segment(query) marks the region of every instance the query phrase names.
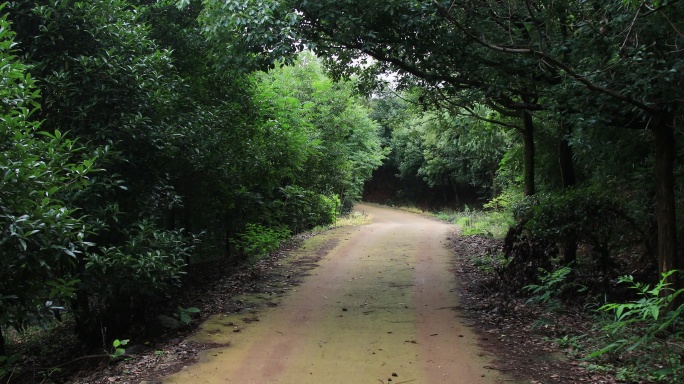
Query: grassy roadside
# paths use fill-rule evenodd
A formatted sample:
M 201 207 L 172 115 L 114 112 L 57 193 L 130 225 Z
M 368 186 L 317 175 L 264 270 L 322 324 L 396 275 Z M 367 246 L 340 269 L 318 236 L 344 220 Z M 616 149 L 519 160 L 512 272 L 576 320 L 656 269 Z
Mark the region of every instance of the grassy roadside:
M 466 208 L 463 212 L 446 211 L 434 212 L 433 216 L 459 226 L 464 237 L 473 236 L 472 241 L 477 247 L 462 255 L 480 274 L 479 286 L 490 296 L 506 297 L 505 301 L 518 303 L 514 308 L 501 304 L 505 314 L 497 315 L 498 321 L 505 323 L 511 320 L 506 316 L 523 317 L 531 313 L 530 331 L 543 333 L 549 345 L 555 345 L 570 359 L 607 383 L 668 383 L 684 381 L 684 306 L 669 307 L 684 290 L 674 291 L 661 281 L 654 284 L 639 283 L 630 276 L 616 276 L 608 281 L 614 291 L 623 292 L 610 299 L 600 293 L 593 293 L 572 280 L 572 266 L 563 266 L 554 261 L 558 269 L 539 272 L 536 283 L 532 283 L 519 292 L 499 292 L 496 287 L 506 286 L 501 273 L 510 261 L 501 252 L 501 241 L 514 221 L 512 215 L 505 212 L 470 210 Z
M 404 211 L 432 217 L 451 223 L 459 227 L 463 236 L 477 235 L 500 239 L 504 238 L 509 228 L 514 224 L 513 216 L 509 211 L 501 210 L 484 210 L 472 209 L 466 205 L 463 210 L 444 209 L 436 211 L 431 211 L 420 208 L 416 206 L 398 206 L 393 208 Z

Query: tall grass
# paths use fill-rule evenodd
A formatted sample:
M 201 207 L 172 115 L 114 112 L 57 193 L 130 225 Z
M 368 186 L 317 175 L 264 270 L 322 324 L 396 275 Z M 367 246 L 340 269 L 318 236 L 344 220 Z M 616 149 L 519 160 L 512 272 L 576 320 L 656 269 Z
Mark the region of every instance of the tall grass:
M 497 238 L 503 238 L 514 223 L 512 213 L 507 210 L 503 211 L 491 210 L 492 211 L 472 210 L 466 206 L 463 211 L 456 212 L 454 211 L 444 211 L 436 213 L 435 216 L 442 220 L 450 222 L 460 227 L 463 235 L 479 235 Z

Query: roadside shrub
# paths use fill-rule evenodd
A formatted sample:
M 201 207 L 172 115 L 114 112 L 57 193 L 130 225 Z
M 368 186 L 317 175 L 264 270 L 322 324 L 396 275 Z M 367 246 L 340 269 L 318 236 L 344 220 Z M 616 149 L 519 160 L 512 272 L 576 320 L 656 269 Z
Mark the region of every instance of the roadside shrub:
M 577 190 L 573 189 L 560 194 L 549 194 L 540 196 L 540 202 L 531 207 L 527 206 L 532 211 L 524 213 L 529 219 L 525 226 L 532 235 L 555 242 L 561 242 L 569 238 L 575 238 L 590 245 L 592 254 L 603 263 L 607 262 L 612 248 L 617 245 L 617 239 L 620 235 L 618 228 L 626 216 L 618 202 L 604 194 L 595 192 L 591 190 Z
M 548 309 L 554 312 L 560 310 L 561 306 L 561 297 L 569 291 L 578 292 L 582 291 L 584 287 L 568 281 L 572 273 L 572 268 L 568 266 L 564 266 L 559 268 L 552 272 L 541 269 L 539 271 L 539 284 L 533 284 L 525 286 L 524 289 L 531 293 L 532 295 L 528 302 L 541 304 L 545 305 Z
M 278 222 L 287 226 L 292 232 L 296 233 L 321 225 L 327 225 L 333 223 L 340 212 L 341 204 L 339 197 L 335 195 L 331 196 L 326 196 L 298 186 L 291 185 L 279 188 L 283 198 L 275 202 L 274 209 L 278 218 Z
M 684 307 L 679 298 L 684 289 L 674 290 L 665 279 L 678 271 L 672 270 L 663 274 L 659 282 L 653 286 L 635 281 L 632 276 L 624 276 L 619 279 L 620 283 L 627 284 L 639 297 L 627 303 L 609 303 L 602 306 L 598 311 L 612 314 L 612 319 L 602 328 L 605 332 L 605 347 L 590 354 L 589 359 L 604 356 L 621 359 L 626 367 L 620 373 L 624 379 L 646 378 L 670 382 L 684 382 L 684 348 L 682 344 L 684 333 L 682 329 L 684 322 Z
M 183 273 L 183 269 L 191 255 L 193 247 L 192 240 L 181 231 L 168 231 L 159 229 L 149 221 L 143 221 L 126 233 L 127 241 L 124 246 L 102 248 L 99 253 L 89 253 L 86 272 L 90 279 L 99 285 L 110 279 L 112 283 L 124 277 L 128 283 L 123 286 L 119 283 L 111 284 L 119 291 L 135 296 L 159 293 L 164 292 L 169 285 L 177 285 Z
M 161 230 L 148 221 L 142 221 L 122 235 L 128 240 L 121 246 L 103 247 L 88 253 L 78 293 L 80 301 L 74 304 L 78 330 L 84 340 L 91 341 L 95 336 L 102 340 L 102 334 L 106 331 L 106 337 L 118 337 L 126 333 L 131 324 L 137 323 L 142 324 L 160 310 L 171 291 L 180 284 L 184 269 L 192 254 L 195 243 L 193 238 L 180 231 Z
M 510 229 L 505 241 L 504 252 L 511 261 L 507 275 L 515 280 L 525 279 L 519 283 L 525 285 L 538 282 L 536 272 L 541 268 L 552 273 L 560 265 L 574 264 L 575 273 L 571 278 L 579 278 L 589 276 L 596 280 L 594 284 L 607 284 L 609 277 L 629 268 L 648 270 L 654 267 L 649 261 L 655 259 L 651 254 L 648 237 L 645 231 L 639 226 L 630 207 L 618 198 L 593 189 L 571 189 L 561 193 L 536 195 L 524 199 L 513 207 L 514 216 L 518 224 Z M 583 281 L 582 284 L 590 286 L 593 282 Z
M 496 238 L 503 238 L 513 223 L 512 217 L 508 211 L 491 211 L 487 212 L 483 211 L 471 210 L 467 209 L 458 214 L 453 223 L 457 225 L 461 226 L 463 236 L 475 235 L 479 235 Z
M 507 260 L 501 252 L 488 252 L 482 254 L 478 256 L 470 256 L 474 266 L 481 272 L 488 275 L 492 275 L 505 268 L 509 260 Z
M 359 226 L 371 223 L 373 219 L 373 216 L 364 212 L 352 211 L 350 214 L 343 215 L 335 220 L 334 226 L 336 227 L 355 226 Z
M 63 198 L 71 194 L 77 194 L 92 183 L 88 176 L 95 171 L 96 155 L 85 156 L 78 143 L 59 131 L 45 132 L 40 122 L 32 120 L 35 111 L 39 109 L 39 93 L 28 69 L 15 54 L 15 36 L 5 15 L 0 17 L 0 139 L 0 230 L 0 356 L 5 354 L 3 330 L 10 326 L 21 331 L 27 322 L 36 321 L 49 314 L 45 305 L 46 299 L 66 300 L 73 291 L 57 290 L 52 293 L 51 283 L 56 284 L 59 279 L 71 281 L 76 258 L 86 247 L 84 236 L 89 230 L 80 212 Z M 5 4 L 1 4 L 0 12 L 4 12 Z
M 248 257 L 251 261 L 257 261 L 272 252 L 278 249 L 282 243 L 290 237 L 291 233 L 289 229 L 283 226 L 273 227 L 268 227 L 258 224 L 247 224 L 243 232 L 238 239 L 238 246 Z
M 518 203 L 523 200 L 523 191 L 513 187 L 510 187 L 503 190 L 502 193 L 492 199 L 487 203 L 483 205 L 484 210 L 499 211 L 509 211 Z

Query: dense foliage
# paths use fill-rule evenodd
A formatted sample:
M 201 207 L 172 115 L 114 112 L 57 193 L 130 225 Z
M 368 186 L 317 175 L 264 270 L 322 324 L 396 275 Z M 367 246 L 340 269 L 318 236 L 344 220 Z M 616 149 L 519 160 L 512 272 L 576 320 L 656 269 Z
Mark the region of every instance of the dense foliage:
M 382 118 L 386 146 L 392 148 L 391 161 L 377 172 L 377 181 L 412 194 L 416 179 L 433 186 L 456 186 L 458 182 L 474 183 L 502 195 L 486 205 L 494 209 L 508 209 L 519 222 L 507 235 L 508 278 L 538 279 L 537 267 L 562 270 L 570 263 L 576 271 L 565 276 L 590 283 L 601 293 L 610 293 L 619 274 L 639 271 L 641 278 L 657 282 L 662 275 L 677 293 L 683 283 L 677 270 L 684 266 L 681 248 L 682 208 L 680 167 L 684 56 L 681 52 L 684 3 L 677 1 L 554 1 L 536 0 L 484 1 L 336 1 L 278 0 L 261 2 L 204 0 L 209 5 L 203 18 L 206 28 L 237 52 L 248 51 L 255 62 L 266 63 L 308 47 L 324 58 L 337 77 L 357 75 L 366 80 L 380 74 L 389 75 L 402 102 L 383 94 L 375 113 Z M 526 197 L 522 202 L 510 201 L 521 189 Z M 398 173 L 400 182 L 386 181 Z M 493 164 L 499 165 L 492 179 Z M 478 155 L 460 164 L 473 153 Z
M 517 144 L 522 148 L 523 190 L 528 197 L 540 190 L 555 191 L 584 184 L 613 190 L 626 173 L 631 173 L 630 186 L 619 191 L 634 205 L 653 206 L 650 215 L 657 224 L 657 263 L 660 274 L 679 267 L 681 257 L 677 250 L 677 183 L 675 177 L 677 126 L 681 121 L 682 57 L 677 49 L 681 39 L 679 23 L 684 7 L 677 1 L 652 1 L 636 2 L 620 0 L 601 2 L 505 1 L 463 2 L 395 1 L 391 2 L 282 0 L 260 4 L 238 1 L 218 2 L 207 0 L 208 7 L 203 19 L 209 31 L 233 31 L 222 40 L 236 50 L 244 50 L 263 61 L 295 52 L 305 44 L 327 59 L 337 75 L 393 73 L 400 87 L 419 87 L 423 92 L 417 101 L 427 109 L 447 110 L 452 117 L 463 113 L 519 133 Z M 430 161 L 435 148 L 410 149 L 414 144 L 405 146 L 409 157 L 425 156 L 425 167 L 407 164 L 409 169 L 438 174 L 449 154 L 437 156 L 440 161 Z M 621 142 L 635 143 L 627 153 L 617 145 Z M 622 165 L 613 169 L 596 167 L 612 163 Z M 651 167 L 650 184 L 642 170 Z M 237 45 L 233 37 L 237 34 L 244 37 Z M 649 197 L 641 192 L 645 190 L 654 191 Z M 674 282 L 677 275 L 668 275 Z
M 208 38 L 197 20 L 204 6 L 193 1 L 180 8 L 173 2 L 111 0 L 92 2 L 52 1 L 9 1 L 2 10 L 2 86 L 1 183 L 2 267 L 0 271 L 0 329 L 11 327 L 19 331 L 53 317 L 51 312 L 66 309 L 74 316 L 79 337 L 91 347 L 124 335 L 133 324 L 143 324 L 154 332 L 158 315 L 168 310 L 166 299 L 181 282 L 187 264 L 227 256 L 239 261 L 271 250 L 291 234 L 331 222 L 361 197 L 362 185 L 383 159 L 377 124 L 373 122 L 352 80 L 336 83 L 326 76 L 318 59 L 309 53 L 265 73 L 247 65 L 247 59 L 225 53 L 221 42 Z M 0 355 L 4 355 L 4 339 L 0 338 Z
M 5 3 L 1 28 L 2 94 L 1 216 L 0 327 L 20 329 L 49 315 L 46 300 L 73 311 L 82 340 L 98 344 L 105 328 L 109 338 L 118 337 L 133 323 L 146 323 L 162 310 L 168 290 L 181 283 L 185 264 L 218 257 L 254 258 L 274 248 L 290 234 L 333 221 L 339 212 L 348 211 L 363 192 L 364 182 L 374 176 L 365 193 L 393 199 L 423 199 L 426 206 L 480 202 L 517 220 L 506 239 L 507 277 L 538 279 L 538 268 L 569 272 L 564 275 L 608 294 L 619 274 L 633 270 L 678 292 L 683 284 L 675 270 L 683 268 L 681 137 L 684 57 L 681 53 L 684 3 L 676 0 L 553 1 L 549 0 L 470 1 L 264 0 L 110 0 L 98 1 L 17 0 Z
M 73 282 L 64 280 L 65 272 L 71 269 L 86 247 L 85 238 L 89 229 L 81 213 L 66 201 L 70 195 L 80 193 L 89 186 L 89 174 L 93 172 L 94 157 L 78 161 L 75 157 L 81 149 L 76 141 L 68 138 L 57 130 L 50 133 L 42 130 L 40 122 L 31 118 L 37 111 L 40 95 L 26 67 L 18 60 L 14 46 L 14 36 L 5 17 L 1 17 L 0 23 L 0 70 L 2 75 L 0 140 L 2 151 L 0 158 L 0 224 L 2 228 L 0 243 L 0 325 L 23 329 L 32 318 L 43 316 L 48 310 L 44 301 L 63 299 L 73 290 Z M 0 356 L 5 354 L 3 333 L 0 327 Z

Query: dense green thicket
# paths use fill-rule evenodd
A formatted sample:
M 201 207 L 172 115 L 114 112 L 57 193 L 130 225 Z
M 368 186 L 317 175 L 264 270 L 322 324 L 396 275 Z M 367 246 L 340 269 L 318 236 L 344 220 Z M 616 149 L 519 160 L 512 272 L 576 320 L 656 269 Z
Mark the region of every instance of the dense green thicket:
M 156 316 L 166 310 L 167 298 L 173 288 L 181 285 L 186 264 L 221 257 L 231 257 L 237 261 L 267 251 L 284 240 L 288 234 L 331 223 L 342 210 L 348 210 L 359 199 L 363 184 L 382 160 L 378 127 L 371 119 L 352 81 L 335 83 L 326 76 L 317 58 L 310 54 L 260 73 L 248 58 L 227 52 L 222 42 L 205 34 L 198 20 L 204 6 L 197 0 L 179 8 L 173 1 L 90 1 L 9 1 L 2 10 L 2 135 L 1 182 L 2 268 L 0 274 L 0 330 L 35 324 L 51 316 L 50 307 L 67 307 L 76 319 L 76 329 L 84 343 L 95 346 L 104 340 L 123 336 L 134 323 L 153 327 Z M 4 340 L 0 337 L 0 355 L 4 354 Z
M 96 157 L 84 158 L 80 161 L 74 158 L 83 150 L 78 143 L 57 131 L 42 131 L 40 122 L 32 119 L 38 108 L 39 94 L 34 81 L 16 55 L 14 48 L 14 35 L 5 16 L 0 21 L 0 71 L 2 75 L 2 87 L 0 91 L 0 144 L 2 151 L 0 158 L 0 224 L 3 229 L 0 240 L 0 356 L 5 354 L 3 328 L 9 326 L 22 329 L 30 318 L 44 315 L 48 310 L 44 304 L 47 299 L 57 300 L 67 298 L 73 291 L 73 285 L 63 279 L 65 271 L 71 269 L 77 257 L 87 246 L 85 239 L 88 229 L 82 214 L 66 201 L 68 196 L 79 193 L 88 188 Z

